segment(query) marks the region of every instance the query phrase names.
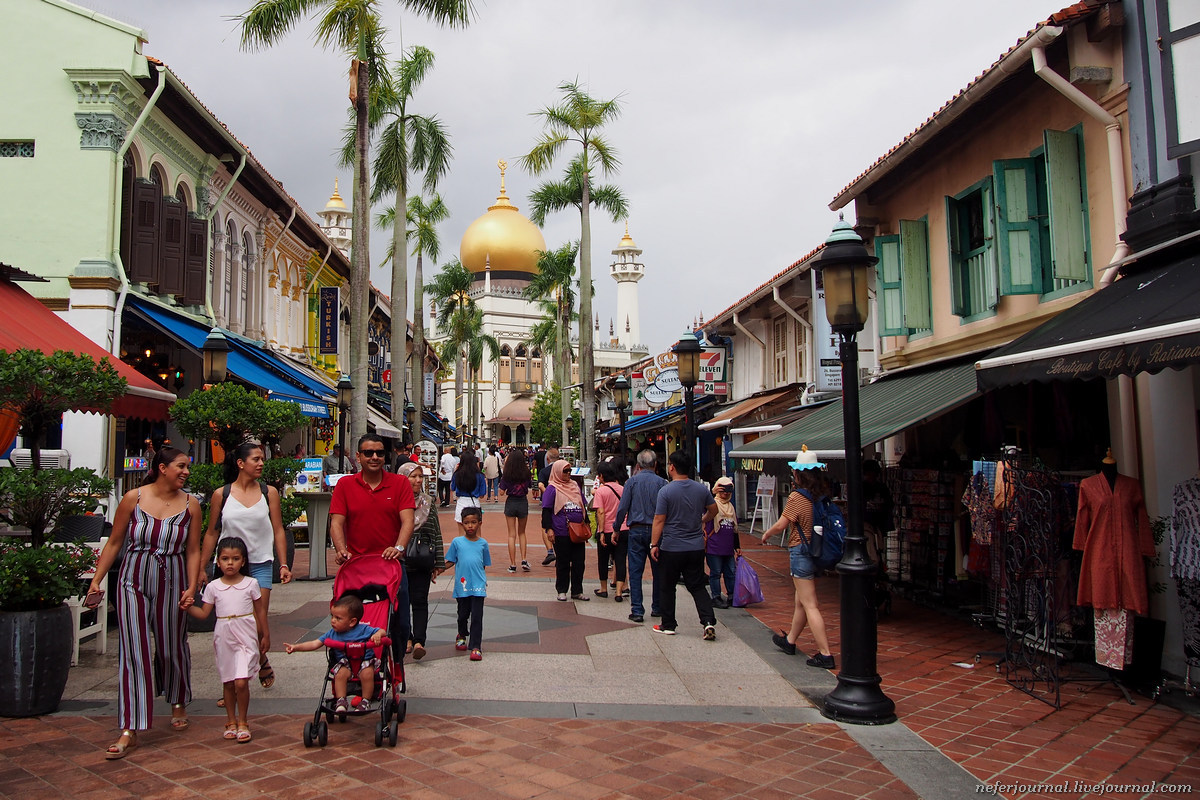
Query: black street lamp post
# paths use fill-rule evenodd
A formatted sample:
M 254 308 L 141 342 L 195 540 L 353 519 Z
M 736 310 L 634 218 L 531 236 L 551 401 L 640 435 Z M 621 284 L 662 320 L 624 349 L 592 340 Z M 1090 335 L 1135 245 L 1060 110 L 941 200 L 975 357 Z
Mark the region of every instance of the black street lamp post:
M 630 386 L 629 379 L 622 373 L 613 381 L 613 390 L 614 402 L 619 419 L 619 458 L 623 469 L 627 455 L 627 443 L 625 430 L 627 407 L 629 402 Z
M 409 444 L 415 444 L 420 438 L 420 422 L 414 418 L 416 407 L 411 401 L 407 401 L 405 408 L 405 419 L 408 426 L 408 435 L 406 441 Z
M 886 724 L 896 721 L 895 703 L 883 693 L 877 667 L 877 620 L 874 599 L 874 576 L 879 566 L 869 557 L 863 527 L 862 457 L 859 400 L 857 333 L 865 326 L 869 310 L 867 293 L 868 272 L 878 260 L 868 254 L 860 236 L 841 218 L 814 262 L 824 286 L 826 312 L 830 325 L 839 336 L 842 373 L 844 444 L 847 474 L 847 534 L 843 556 L 839 563 L 842 664 L 837 686 L 824 698 L 822 715 L 838 721 L 859 724 Z
M 348 375 L 343 375 L 337 385 L 337 402 L 339 410 L 339 443 L 341 447 L 341 455 L 339 459 L 339 473 L 345 474 L 346 444 L 345 440 L 346 424 L 346 415 L 352 403 L 354 388 Z
M 689 330 L 681 338 L 673 350 L 676 355 L 679 380 L 684 390 L 685 408 L 684 441 L 684 450 L 695 464 L 695 427 L 694 404 L 694 387 L 699 381 L 699 360 L 702 349 L 694 333 Z
M 210 384 L 216 384 L 224 382 L 227 377 L 227 362 L 230 346 L 227 339 L 219 329 L 214 326 L 210 331 L 202 346 L 204 381 Z

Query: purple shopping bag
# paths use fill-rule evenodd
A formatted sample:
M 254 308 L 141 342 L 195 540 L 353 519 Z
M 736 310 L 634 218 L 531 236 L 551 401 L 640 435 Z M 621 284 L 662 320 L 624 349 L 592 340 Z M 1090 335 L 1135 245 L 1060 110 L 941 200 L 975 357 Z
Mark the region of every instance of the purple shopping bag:
M 764 599 L 757 574 L 746 558 L 738 557 L 736 562 L 735 573 L 735 588 L 733 596 L 732 605 L 736 607 L 744 607 L 753 603 L 762 603 Z

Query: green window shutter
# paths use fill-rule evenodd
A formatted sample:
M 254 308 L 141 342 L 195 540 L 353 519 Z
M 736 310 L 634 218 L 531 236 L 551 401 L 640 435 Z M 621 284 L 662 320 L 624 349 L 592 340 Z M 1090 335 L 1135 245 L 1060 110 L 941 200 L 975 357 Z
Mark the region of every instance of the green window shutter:
M 963 248 L 962 219 L 963 213 L 960 202 L 951 196 L 945 196 L 948 243 L 949 244 L 950 300 L 951 312 L 958 316 L 966 316 L 970 313 L 967 306 L 963 270 Z
M 1041 293 L 1043 284 L 1041 259 L 1040 226 L 1037 217 L 1037 183 L 1035 158 L 1001 160 L 993 162 L 993 174 L 995 189 L 995 213 L 1001 283 L 1000 292 L 1005 295 Z
M 912 330 L 930 330 L 932 326 L 930 291 L 927 225 L 925 220 L 900 220 L 900 246 L 902 282 L 904 287 L 903 300 L 905 326 Z
M 875 255 L 879 260 L 877 266 L 878 288 L 877 301 L 880 317 L 880 336 L 907 335 L 908 331 L 904 324 L 903 297 L 901 278 L 900 251 L 900 236 L 876 236 L 874 240 Z
M 1089 276 L 1085 218 L 1086 211 L 1084 203 L 1079 140 L 1077 133 L 1046 130 L 1044 136 L 1049 206 L 1052 268 L 1055 280 L 1085 281 Z

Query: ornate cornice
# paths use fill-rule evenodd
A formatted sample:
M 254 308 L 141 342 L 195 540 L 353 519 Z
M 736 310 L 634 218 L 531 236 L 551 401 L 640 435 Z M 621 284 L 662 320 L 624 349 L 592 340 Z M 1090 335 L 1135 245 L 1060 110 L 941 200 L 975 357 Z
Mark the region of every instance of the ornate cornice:
M 141 109 L 140 99 L 144 93 L 136 80 L 125 71 L 113 69 L 82 69 L 66 68 L 66 73 L 76 92 L 78 111 L 84 113 L 96 112 L 114 114 L 127 126 L 133 123 Z

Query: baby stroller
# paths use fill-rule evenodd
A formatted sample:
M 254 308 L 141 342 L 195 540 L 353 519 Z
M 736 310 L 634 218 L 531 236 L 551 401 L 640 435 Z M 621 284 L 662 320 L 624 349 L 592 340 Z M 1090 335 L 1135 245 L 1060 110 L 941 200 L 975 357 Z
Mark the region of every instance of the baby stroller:
M 326 639 L 328 662 L 319 702 L 312 721 L 305 723 L 303 735 L 304 746 L 311 747 L 315 743 L 322 747 L 327 744 L 328 725 L 336 720 L 344 723 L 348 716 L 380 715 L 375 730 L 375 746 L 382 746 L 385 740 L 393 748 L 397 743 L 399 723 L 404 721 L 406 714 L 406 702 L 400 695 L 405 692 L 403 663 L 392 660 L 391 640 L 385 634 L 381 647 L 375 648 L 381 664 L 375 677 L 374 696 L 360 700 L 370 700 L 374 705 L 363 711 L 357 703 L 345 712 L 336 710 L 330 690 L 332 681 L 331 668 L 344 655 L 350 662 L 351 678 L 348 688 L 348 697 L 362 692 L 358 676 L 369 642 L 347 644 Z M 360 555 L 352 558 L 340 567 L 332 586 L 335 599 L 349 593 L 357 596 L 363 601 L 364 611 L 360 621 L 386 632 L 390 630 L 391 615 L 398 612 L 398 600 L 402 574 L 400 562 L 373 555 Z

